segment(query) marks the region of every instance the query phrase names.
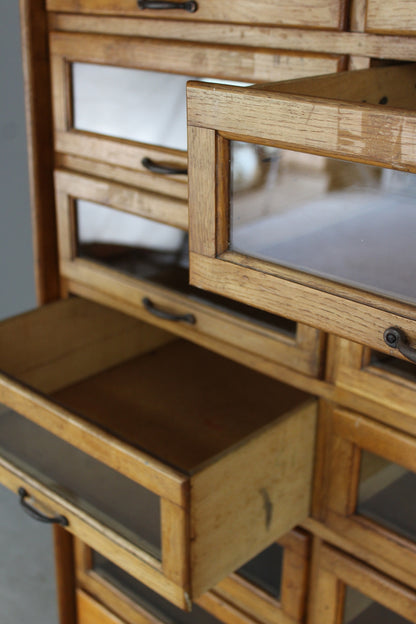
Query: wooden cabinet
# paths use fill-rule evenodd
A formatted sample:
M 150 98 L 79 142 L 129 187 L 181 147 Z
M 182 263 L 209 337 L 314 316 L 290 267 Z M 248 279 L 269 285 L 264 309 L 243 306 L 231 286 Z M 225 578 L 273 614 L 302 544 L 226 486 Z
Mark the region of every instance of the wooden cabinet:
M 138 624 L 165 621 L 282 624 L 358 624 L 368 622 L 415 622 L 415 531 L 410 492 L 413 488 L 415 423 L 414 355 L 416 348 L 414 257 L 416 153 L 415 47 L 412 2 L 297 0 L 293 2 L 211 1 L 160 3 L 125 0 L 22 0 L 36 246 L 40 301 L 60 301 L 0 326 L 0 399 L 8 409 L 2 410 L 0 480 L 16 491 L 23 486 L 22 503 L 65 522 L 56 539 L 62 624 L 70 624 L 76 602 L 78 623 Z M 42 453 L 21 441 L 19 429 L 49 451 Z M 75 537 L 76 565 L 72 563 L 70 532 Z M 272 572 L 255 576 L 269 558 Z M 190 609 L 192 599 L 198 606 L 190 615 L 174 608 Z

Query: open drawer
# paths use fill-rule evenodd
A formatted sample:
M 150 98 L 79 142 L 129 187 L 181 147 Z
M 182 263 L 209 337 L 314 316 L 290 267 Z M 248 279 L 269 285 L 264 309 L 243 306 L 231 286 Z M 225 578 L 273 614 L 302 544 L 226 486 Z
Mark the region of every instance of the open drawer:
M 379 351 L 405 357 L 403 347 L 407 342 L 416 345 L 416 306 L 414 235 L 416 224 L 415 194 L 416 182 L 416 105 L 414 91 L 416 68 L 411 65 L 373 69 L 250 88 L 192 84 L 188 86 L 188 148 L 189 152 L 190 272 L 192 284 L 367 345 Z M 239 151 L 258 154 L 256 167 L 250 166 L 242 179 L 234 162 Z M 264 171 L 263 184 L 252 185 L 251 180 L 259 176 L 258 169 Z
M 157 592 L 183 608 L 239 566 L 308 516 L 314 455 L 316 406 L 308 396 L 151 326 L 94 303 L 74 298 L 56 303 L 0 324 L 0 399 L 2 403 L 0 481 L 20 495 L 23 506 L 44 508 L 70 531 Z

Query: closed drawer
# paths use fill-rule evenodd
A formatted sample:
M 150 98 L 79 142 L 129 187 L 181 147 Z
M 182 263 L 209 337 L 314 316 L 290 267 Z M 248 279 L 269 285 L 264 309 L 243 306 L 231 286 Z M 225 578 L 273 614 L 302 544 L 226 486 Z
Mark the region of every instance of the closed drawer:
M 344 57 L 314 54 L 281 53 L 274 50 L 254 49 L 232 46 L 206 45 L 148 38 L 52 32 L 50 37 L 53 107 L 56 151 L 78 160 L 70 163 L 90 173 L 94 163 L 100 163 L 94 173 L 102 176 L 103 166 L 111 166 L 111 177 L 115 180 L 182 199 L 187 200 L 187 177 L 186 82 L 192 78 L 237 81 L 243 84 L 334 72 L 342 66 Z
M 416 404 L 416 364 L 406 359 L 396 357 L 397 350 L 391 349 L 389 353 L 380 352 L 346 340 L 339 338 L 331 341 L 332 363 L 332 380 L 343 397 L 350 395 L 355 407 L 377 419 L 415 435 L 416 431 L 415 413 L 414 408 Z
M 392 0 L 387 3 L 382 0 L 368 0 L 367 5 L 366 30 L 376 32 L 385 33 L 416 34 L 416 4 L 415 0 Z
M 309 540 L 306 535 L 298 531 L 293 531 L 266 549 L 213 589 L 202 596 L 193 607 L 191 614 L 184 614 L 148 589 L 105 557 L 100 555 L 78 540 L 76 542 L 75 554 L 77 583 L 80 588 L 92 595 L 128 622 L 139 622 L 144 610 L 153 615 L 159 614 L 163 620 L 170 618 L 176 622 L 188 623 L 195 622 L 211 622 L 214 616 L 221 621 L 233 623 L 237 621 L 251 621 L 246 616 L 252 616 L 256 622 L 272 623 L 280 624 L 288 618 L 293 622 L 301 622 L 304 614 L 308 565 Z
M 100 552 L 109 552 L 116 563 L 182 608 L 308 515 L 314 450 L 315 404 L 307 396 L 162 331 L 86 300 L 69 299 L 2 323 L 0 330 L 1 374 L 0 399 L 6 408 L 2 413 L 2 438 L 1 481 L 15 492 L 23 486 L 22 502 L 33 506 L 33 499 L 54 514 L 65 517 L 68 529 Z
M 311 624 L 332 624 L 336 622 L 342 624 L 367 624 L 374 622 L 381 624 L 406 624 L 416 622 L 416 597 L 415 592 L 391 578 L 382 574 L 358 560 L 352 558 L 325 544 L 316 544 L 316 568 L 312 586 L 310 620 Z
M 160 325 L 193 340 L 223 351 L 234 358 L 238 357 L 253 367 L 278 376 L 276 365 L 283 365 L 309 376 L 319 377 L 322 372 L 324 337 L 319 331 L 220 296 L 211 295 L 188 285 L 188 234 L 179 228 L 187 229 L 187 205 L 166 196 L 151 194 L 101 178 L 90 177 L 62 170 L 55 172 L 56 203 L 57 209 L 61 274 L 68 279 L 70 290 L 76 293 L 80 287 L 88 290 L 88 296 L 93 298 L 99 292 L 105 303 Z
M 121 15 L 136 17 L 154 17 L 222 22 L 228 22 L 252 24 L 258 23 L 274 25 L 294 25 L 310 28 L 319 27 L 331 29 L 340 29 L 344 23 L 346 3 L 341 0 L 334 1 L 328 0 L 310 0 L 306 3 L 299 0 L 291 3 L 286 0 L 276 5 L 265 0 L 260 0 L 254 4 L 249 0 L 231 0 L 225 3 L 220 0 L 198 0 L 198 2 L 179 2 L 159 3 L 145 2 L 141 3 L 144 9 L 140 11 L 137 0 L 106 0 L 98 3 L 93 0 L 47 0 L 47 8 L 52 11 L 79 12 L 96 14 Z M 152 5 L 162 5 L 159 10 L 152 10 Z M 163 4 L 169 5 L 165 10 Z
M 414 66 L 373 69 L 289 82 L 259 89 L 191 84 L 188 89 L 190 260 L 191 283 L 369 346 L 381 352 L 390 353 L 393 346 L 385 331 L 397 326 L 411 345 L 416 345 L 416 304 L 414 246 L 416 169 L 415 146 L 416 119 L 413 94 L 416 71 Z M 248 151 L 254 163 L 241 181 L 238 158 L 240 150 Z
M 351 411 L 340 409 L 328 409 L 323 422 L 326 422 L 324 473 L 317 484 L 319 492 L 318 499 L 323 502 L 319 515 L 322 522 L 335 531 L 344 543 L 365 560 L 378 567 L 410 587 L 416 588 L 415 578 L 416 564 L 416 510 L 413 493 L 416 485 L 416 438 Z

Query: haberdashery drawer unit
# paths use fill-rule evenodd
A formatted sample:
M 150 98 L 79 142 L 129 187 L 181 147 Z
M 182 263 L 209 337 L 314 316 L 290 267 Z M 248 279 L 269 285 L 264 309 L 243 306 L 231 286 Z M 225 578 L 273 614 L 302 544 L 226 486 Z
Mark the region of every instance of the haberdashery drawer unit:
M 99 552 L 110 553 L 113 561 L 182 608 L 245 562 L 308 516 L 314 457 L 316 406 L 311 397 L 131 317 L 82 299 L 69 298 L 0 324 L 1 367 L 0 400 L 5 407 L 1 417 L 1 482 L 18 492 L 23 506 L 33 508 L 33 499 L 54 512 L 52 517 Z
M 319 328 L 401 358 L 415 358 L 416 333 L 415 282 L 416 259 L 414 255 L 416 160 L 414 140 L 416 135 L 415 65 L 371 69 L 252 88 L 192 84 L 188 86 L 188 123 L 190 230 L 190 275 L 192 284 Z M 243 179 L 265 170 L 261 185 L 241 184 L 237 154 L 251 146 L 257 158 L 246 159 L 247 171 Z
M 194 20 L 252 24 L 259 23 L 273 25 L 303 26 L 311 28 L 341 29 L 345 23 L 347 4 L 344 0 L 308 0 L 305 7 L 305 1 L 300 0 L 271 3 L 266 0 L 260 0 L 254 4 L 248 0 L 231 0 L 225 3 L 220 0 L 202 0 L 187 2 L 156 2 L 145 0 L 108 0 L 97 2 L 93 0 L 47 0 L 46 5 L 50 11 L 78 12 L 102 15 L 121 15 L 133 17 L 151 17 Z

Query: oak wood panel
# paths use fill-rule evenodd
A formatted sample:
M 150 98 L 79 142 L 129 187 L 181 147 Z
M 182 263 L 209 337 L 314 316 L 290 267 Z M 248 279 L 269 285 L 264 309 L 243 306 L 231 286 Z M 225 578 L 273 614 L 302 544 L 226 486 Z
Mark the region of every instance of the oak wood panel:
M 157 11 L 148 10 L 139 11 L 135 2 L 130 0 L 47 0 L 47 6 L 48 10 L 105 14 L 115 14 L 138 17 L 158 17 L 188 19 L 194 21 L 200 20 L 222 22 L 237 22 L 251 24 L 260 22 L 264 24 L 300 25 L 310 27 L 323 27 L 335 29 L 341 28 L 343 24 L 346 4 L 343 0 L 295 0 L 291 2 L 287 0 L 283 0 L 276 6 L 265 0 L 258 0 L 255 6 L 248 0 L 230 1 L 225 4 L 220 0 L 199 0 L 197 12 L 189 13 L 183 10 Z
M 289 29 L 280 27 L 251 24 L 249 29 L 245 25 L 195 22 L 191 29 L 185 20 L 137 19 L 133 18 L 101 17 L 76 14 L 52 13 L 48 16 L 51 30 L 103 33 L 130 36 L 148 36 L 219 44 L 240 45 L 243 39 L 245 46 L 256 47 L 269 47 L 280 51 L 289 50 L 327 54 L 362 56 L 383 59 L 387 58 L 401 60 L 416 61 L 416 50 L 412 40 L 405 36 L 380 36 L 368 33 L 319 31 L 294 28 Z M 341 68 L 345 63 L 345 58 L 341 63 Z
M 74 598 L 75 594 L 75 585 L 74 550 L 73 535 L 58 525 L 54 525 L 53 530 L 53 539 L 55 558 L 55 576 L 57 600 L 59 612 L 60 624 L 75 624 L 77 620 L 76 617 L 76 607 Z
M 116 183 L 111 180 L 88 177 L 62 170 L 55 170 L 55 188 L 57 193 L 64 193 L 71 198 L 87 200 L 112 207 L 118 210 L 170 225 L 184 230 L 188 230 L 188 202 L 155 193 L 151 193 Z
M 78 617 L 77 622 L 79 624 L 97 624 L 98 621 L 101 624 L 126 624 L 119 617 L 112 613 L 82 590 L 78 589 L 76 592 Z
M 387 3 L 380 0 L 368 0 L 367 12 L 366 29 L 370 31 L 385 33 L 393 33 L 416 34 L 416 4 L 415 0 L 391 0 Z
M 191 556 L 192 581 L 193 593 L 198 596 L 208 588 L 209 579 L 219 580 L 225 576 L 224 571 L 236 569 L 257 552 L 263 549 L 272 542 L 271 536 L 279 537 L 306 518 L 310 509 L 310 495 L 315 445 L 316 410 L 308 406 L 284 419 L 273 429 L 267 428 L 249 443 L 237 449 L 218 463 L 207 467 L 193 477 L 191 481 L 191 534 L 193 538 Z M 227 544 L 227 549 L 215 550 L 214 543 Z M 226 477 L 227 487 L 221 490 L 220 485 Z M 232 478 L 233 474 L 239 474 L 238 479 Z

